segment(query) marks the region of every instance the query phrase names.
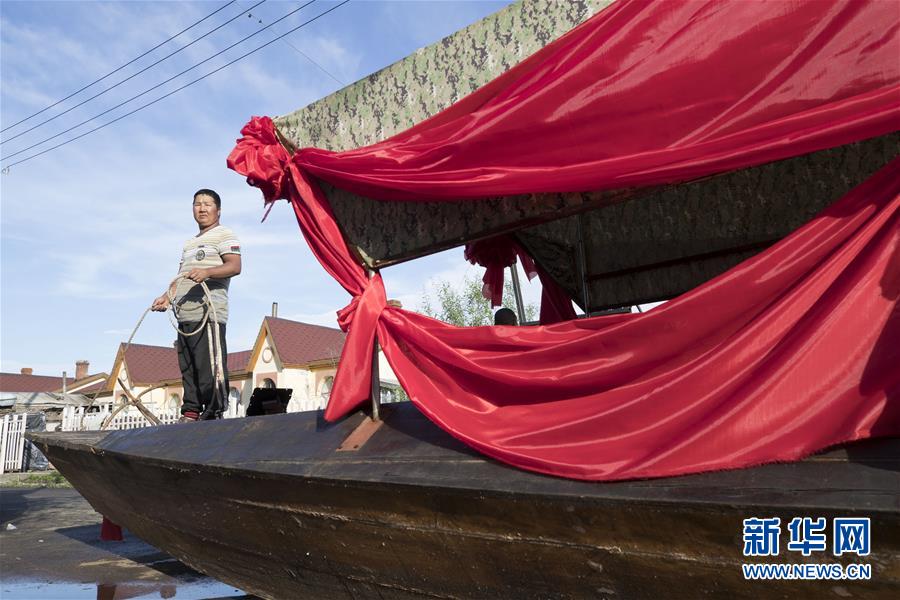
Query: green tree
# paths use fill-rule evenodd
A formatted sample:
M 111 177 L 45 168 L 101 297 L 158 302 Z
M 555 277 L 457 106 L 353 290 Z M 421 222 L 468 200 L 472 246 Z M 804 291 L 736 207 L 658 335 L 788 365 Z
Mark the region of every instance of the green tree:
M 488 301 L 482 294 L 482 281 L 478 278 L 467 276 L 459 289 L 444 281 L 434 283 L 429 291 L 424 289 L 422 299 L 416 310 L 422 313 L 445 322 L 460 326 L 477 326 L 493 324 L 493 312 Z M 514 290 L 511 282 L 507 276 L 504 283 L 503 306 L 516 311 Z M 534 304 L 526 302 L 524 306 L 526 321 L 535 321 L 537 317 L 537 309 Z

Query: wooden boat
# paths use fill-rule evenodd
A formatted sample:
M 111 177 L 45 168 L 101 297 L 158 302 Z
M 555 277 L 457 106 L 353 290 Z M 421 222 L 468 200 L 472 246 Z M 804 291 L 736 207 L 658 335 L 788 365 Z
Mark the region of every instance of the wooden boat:
M 265 598 L 613 598 L 900 597 L 900 440 L 875 440 L 833 450 L 801 462 L 648 481 L 593 483 L 564 480 L 513 469 L 473 452 L 430 422 L 411 403 L 382 407 L 380 423 L 361 413 L 327 426 L 319 413 L 297 413 L 123 431 L 31 435 L 52 462 L 101 513 L 193 567 Z M 777 241 L 897 156 L 900 136 L 896 133 L 675 186 L 576 194 L 540 194 L 448 203 L 384 203 L 323 185 L 345 240 L 368 268 L 378 269 L 492 235 L 511 233 L 586 313 L 673 297 L 721 273 Z M 518 3 L 301 111 L 275 119 L 279 138 L 286 147 L 316 146 L 335 150 L 372 143 L 427 118 L 602 8 L 604 0 Z M 745 581 L 742 566 L 742 519 L 779 516 L 782 522 L 803 517 L 870 517 L 872 536 L 871 581 Z M 795 555 L 782 561 L 849 563 L 852 558 Z M 472 39 L 486 39 L 484 51 L 468 52 Z M 431 93 L 414 95 L 416 85 Z
M 97 511 L 198 570 L 263 598 L 623 598 L 772 597 L 821 598 L 843 590 L 857 598 L 896 598 L 900 588 L 900 440 L 869 441 L 824 453 L 803 462 L 648 481 L 593 483 L 563 480 L 513 469 L 474 453 L 423 417 L 411 403 L 383 406 L 380 425 L 361 413 L 335 425 L 325 425 L 320 413 L 308 412 L 111 432 L 43 433 L 29 436 Z M 754 561 L 742 556 L 742 519 L 779 516 L 784 524 L 795 516 L 872 518 L 873 572 L 870 582 L 745 582 L 740 564 Z M 827 555 L 828 562 L 852 562 Z

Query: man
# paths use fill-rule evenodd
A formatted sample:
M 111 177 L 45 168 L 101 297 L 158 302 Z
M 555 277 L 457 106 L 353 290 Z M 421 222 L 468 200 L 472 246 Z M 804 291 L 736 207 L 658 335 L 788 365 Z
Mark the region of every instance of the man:
M 220 224 L 221 199 L 214 190 L 202 189 L 194 194 L 193 215 L 200 232 L 184 244 L 179 274 L 186 277 L 173 282 L 168 292 L 156 298 L 151 307 L 155 311 L 166 311 L 170 306 L 170 294 L 175 296 L 175 310 L 180 330 L 177 341 L 177 348 L 183 384 L 182 422 L 219 418 L 224 410 L 227 397 L 227 352 L 225 333 L 228 314 L 228 290 L 230 278 L 241 273 L 241 250 L 239 240 L 232 231 Z M 208 306 L 205 294 L 201 286 L 204 281 L 209 289 L 212 307 Z M 213 359 L 218 355 L 221 359 L 219 377 L 213 367 Z
M 503 307 L 499 309 L 494 316 L 494 325 L 507 325 L 514 326 L 518 325 L 518 320 L 516 314 L 511 309 Z

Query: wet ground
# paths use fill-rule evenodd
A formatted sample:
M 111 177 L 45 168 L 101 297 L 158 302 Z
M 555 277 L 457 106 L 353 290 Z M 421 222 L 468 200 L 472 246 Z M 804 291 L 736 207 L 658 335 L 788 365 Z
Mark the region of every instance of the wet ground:
M 135 598 L 176 598 L 180 600 L 235 599 L 256 600 L 234 587 L 211 579 L 124 531 L 124 542 L 100 541 L 101 518 L 77 492 L 70 488 L 0 488 L 0 600 L 81 600 L 121 600 Z

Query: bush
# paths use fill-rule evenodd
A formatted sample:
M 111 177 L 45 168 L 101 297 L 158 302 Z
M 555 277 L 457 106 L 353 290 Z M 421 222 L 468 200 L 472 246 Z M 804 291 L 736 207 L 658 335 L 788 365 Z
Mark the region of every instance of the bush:
M 16 484 L 15 485 L 23 487 L 49 487 L 53 488 L 66 487 L 71 487 L 71 485 L 57 470 L 44 473 L 38 473 L 30 474 Z

